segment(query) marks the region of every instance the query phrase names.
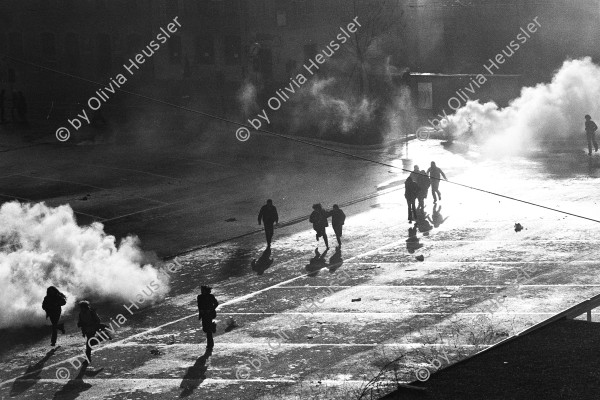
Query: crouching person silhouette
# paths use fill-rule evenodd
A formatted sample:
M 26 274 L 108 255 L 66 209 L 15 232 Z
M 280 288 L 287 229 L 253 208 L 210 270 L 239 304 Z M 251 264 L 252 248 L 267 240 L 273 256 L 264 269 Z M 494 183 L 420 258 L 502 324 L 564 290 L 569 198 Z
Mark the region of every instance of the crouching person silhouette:
M 216 333 L 216 323 L 212 321 L 216 318 L 216 310 L 218 303 L 214 295 L 211 294 L 211 288 L 207 286 L 201 286 L 201 294 L 197 296 L 197 301 L 199 313 L 199 318 L 201 321 L 203 330 L 206 334 L 207 338 L 207 349 L 212 349 L 214 346 L 213 333 Z

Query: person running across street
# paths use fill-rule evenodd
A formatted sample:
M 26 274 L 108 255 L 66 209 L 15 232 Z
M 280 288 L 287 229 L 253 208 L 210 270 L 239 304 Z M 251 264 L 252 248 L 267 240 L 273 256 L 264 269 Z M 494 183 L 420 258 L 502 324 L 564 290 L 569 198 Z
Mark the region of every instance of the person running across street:
M 327 250 L 328 248 L 329 250 L 328 239 L 326 232 L 326 228 L 328 225 L 328 213 L 323 209 L 321 204 L 319 203 L 313 205 L 313 211 L 309 218 L 309 222 L 313 224 L 313 228 L 316 233 L 316 240 L 318 241 L 320 237 L 323 237 Z
M 588 146 L 589 154 L 590 157 L 592 154 L 592 144 L 596 152 L 598 152 L 598 145 L 595 138 L 595 132 L 598 128 L 594 121 L 593 122 L 590 115 L 585 115 L 585 128 Z
M 335 233 L 339 248 L 341 247 L 341 243 L 342 231 L 346 216 L 342 210 L 341 210 L 337 204 L 334 204 L 332 210 L 329 214 L 331 215 L 332 219 L 332 226 Z
M 261 225 L 261 220 L 264 224 L 264 226 L 267 243 L 267 247 L 270 248 L 273 235 L 274 231 L 274 227 L 273 225 L 278 223 L 278 215 L 277 210 L 273 203 L 271 199 L 267 199 L 266 205 L 262 206 L 258 216 L 258 224 Z
M 431 167 L 426 171 L 429 176 L 431 181 L 431 189 L 433 198 L 435 203 L 437 203 L 436 193 L 441 201 L 441 193 L 439 190 L 439 185 L 441 177 L 443 177 L 445 181 L 447 178 L 443 171 L 438 167 L 436 166 L 435 162 L 431 161 Z
M 46 313 L 46 318 L 50 318 L 52 326 L 51 346 L 56 346 L 57 332 L 59 329 L 65 335 L 64 323 L 59 324 L 59 321 L 62 311 L 61 307 L 66 304 L 66 296 L 53 286 L 47 287 L 47 294 L 44 298 L 42 304 L 42 308 Z
M 211 294 L 212 288 L 205 286 L 201 286 L 201 294 L 197 296 L 197 302 L 199 313 L 199 318 L 201 321 L 203 330 L 206 334 L 207 338 L 207 349 L 211 350 L 214 346 L 213 333 L 216 333 L 216 325 L 213 321 L 216 317 L 216 309 L 219 304 L 214 295 Z

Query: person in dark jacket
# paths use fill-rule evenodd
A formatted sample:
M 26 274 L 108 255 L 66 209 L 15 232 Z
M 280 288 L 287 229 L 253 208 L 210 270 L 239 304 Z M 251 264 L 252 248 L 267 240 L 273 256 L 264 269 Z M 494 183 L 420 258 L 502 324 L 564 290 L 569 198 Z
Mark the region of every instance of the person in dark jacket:
M 278 223 L 278 215 L 277 210 L 273 203 L 271 199 L 268 199 L 266 203 L 260 210 L 258 217 L 258 224 L 261 225 L 261 220 L 264 224 L 265 232 L 268 248 L 270 248 L 273 235 L 274 231 L 274 227 L 273 225 Z
M 46 313 L 46 318 L 50 318 L 52 326 L 51 346 L 55 346 L 57 338 L 57 330 L 60 329 L 63 334 L 65 334 L 64 323 L 59 324 L 59 321 L 62 311 L 61 307 L 66 304 L 66 296 L 53 286 L 47 287 L 47 293 L 43 300 L 42 308 Z
M 417 213 L 416 206 L 415 202 L 419 193 L 419 187 L 415 181 L 409 176 L 405 182 L 405 197 L 407 202 L 408 208 L 408 220 L 410 224 L 412 221 L 417 219 Z
M 588 146 L 589 154 L 591 157 L 592 153 L 592 143 L 596 152 L 598 152 L 598 145 L 595 138 L 595 132 L 598 128 L 594 121 L 593 122 L 590 115 L 585 115 L 585 128 Z
M 417 179 L 417 183 L 419 187 L 419 192 L 417 197 L 418 201 L 418 209 L 424 210 L 425 204 L 424 206 L 424 201 L 427 197 L 430 185 L 430 179 L 427 174 L 426 170 L 421 170 L 419 174 Z
M 90 339 L 94 338 L 96 334 L 101 328 L 101 324 L 100 319 L 95 310 L 91 308 L 90 303 L 86 300 L 79 302 L 80 310 L 77 326 L 81 328 L 82 334 L 86 339 L 86 350 L 85 352 L 87 361 L 91 363 L 91 354 L 92 346 L 90 343 Z
M 341 243 L 342 231 L 346 216 L 342 210 L 341 210 L 337 204 L 334 204 L 332 210 L 329 214 L 332 218 L 332 226 L 335 233 L 339 248 L 341 247 Z
M 441 201 L 441 193 L 439 190 L 439 184 L 442 176 L 445 181 L 447 178 L 443 171 L 438 167 L 436 166 L 435 162 L 431 161 L 431 167 L 426 171 L 429 175 L 431 182 L 431 189 L 434 203 L 437 203 L 436 193 Z
M 197 296 L 197 301 L 199 313 L 199 318 L 201 321 L 203 330 L 206 334 L 207 338 L 207 349 L 212 349 L 214 346 L 213 333 L 216 333 L 216 325 L 213 321 L 216 317 L 216 309 L 219 304 L 214 295 L 211 294 L 211 288 L 207 286 L 201 286 L 201 294 Z
M 309 222 L 313 224 L 313 228 L 316 233 L 316 240 L 318 241 L 322 236 L 325 243 L 327 249 L 329 249 L 327 236 L 326 232 L 326 228 L 328 225 L 328 213 L 322 208 L 321 204 L 313 204 L 313 211 L 309 218 Z

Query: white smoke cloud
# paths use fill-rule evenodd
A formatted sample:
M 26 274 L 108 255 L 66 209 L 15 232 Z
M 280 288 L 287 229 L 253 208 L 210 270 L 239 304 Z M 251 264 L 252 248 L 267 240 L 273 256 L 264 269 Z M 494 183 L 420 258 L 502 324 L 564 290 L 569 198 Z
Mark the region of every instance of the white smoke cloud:
M 468 130 L 469 120 L 473 121 L 473 134 L 476 141 L 483 144 L 483 149 L 495 154 L 512 154 L 529 150 L 533 146 L 543 146 L 555 139 L 563 140 L 574 139 L 571 143 L 576 145 L 585 143 L 584 128 L 584 114 L 591 114 L 593 118 L 600 119 L 600 67 L 594 64 L 589 57 L 581 59 L 567 60 L 555 74 L 551 82 L 531 87 L 523 88 L 519 97 L 510 102 L 508 107 L 500 108 L 493 102 L 482 104 L 478 101 L 470 101 L 453 115 L 449 116 L 450 130 L 459 136 Z
M 132 301 L 143 290 L 149 294 L 148 285 L 155 280 L 153 287 L 159 286 L 143 304 L 151 304 L 164 298 L 169 289 L 168 275 L 147 263 L 147 256 L 139 249 L 136 237 L 127 237 L 117 246 L 114 237 L 104 233 L 102 224 L 94 223 L 88 226 L 77 226 L 72 208 L 67 205 L 51 208 L 42 203 L 34 204 L 22 204 L 18 202 L 4 203 L 0 208 L 0 286 L 0 328 L 13 327 L 43 323 L 46 313 L 40 308 L 48 286 L 55 286 L 67 296 L 67 305 L 63 307 L 63 315 L 75 307 L 75 301 L 85 298 L 96 300 Z
M 361 124 L 369 122 L 372 118 L 376 106 L 375 102 L 371 101 L 364 97 L 361 99 L 349 98 L 345 99 L 330 93 L 337 82 L 335 78 L 329 78 L 327 79 L 314 79 L 307 87 L 303 89 L 297 100 L 299 102 L 294 111 L 296 115 L 295 124 L 296 129 L 309 123 L 313 123 L 318 122 L 320 126 L 320 131 L 324 132 L 332 128 L 338 129 L 344 134 L 351 131 Z

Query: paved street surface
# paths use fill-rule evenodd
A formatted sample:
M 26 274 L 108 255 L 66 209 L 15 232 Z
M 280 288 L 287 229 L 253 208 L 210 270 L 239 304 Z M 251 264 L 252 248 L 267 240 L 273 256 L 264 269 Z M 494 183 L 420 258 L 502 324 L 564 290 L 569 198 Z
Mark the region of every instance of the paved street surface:
M 49 353 L 47 331 L 1 333 L 3 342 L 12 344 L 0 351 L 0 396 L 7 398 L 108 399 L 170 399 L 179 397 L 221 399 L 340 398 L 375 398 L 394 389 L 395 382 L 409 382 L 457 361 L 598 293 L 598 223 L 444 182 L 440 186 L 443 198 L 434 211 L 430 193 L 426 210 L 437 226 L 427 233 L 418 232 L 419 243 L 409 242 L 403 182 L 408 173 L 260 135 L 243 144 L 223 135 L 183 149 L 141 147 L 137 153 L 129 146 L 40 146 L 3 153 L 0 192 L 7 199 L 46 201 L 52 205 L 71 203 L 81 222 L 103 221 L 107 232 L 120 236 L 131 232 L 141 236 L 143 249 L 167 256 L 199 247 L 176 258 L 183 268 L 172 275 L 172 291 L 164 303 L 129 314 L 120 303 L 98 306 L 103 320 L 126 315 L 113 340 L 95 351 L 92 365 L 83 371 L 73 359 L 84 351 L 73 317 L 67 319 L 67 335 L 58 338 L 61 347 Z M 402 164 L 402 145 L 352 153 L 401 167 L 417 163 L 423 169 L 434 159 L 452 181 L 596 219 L 598 159 L 588 160 L 582 150 L 532 151 L 525 157 L 486 159 L 476 152 L 451 152 L 431 140 L 410 142 L 408 163 Z M 335 252 L 333 231 L 329 229 L 331 250 L 316 242 L 309 222 L 286 223 L 308 215 L 314 202 L 348 204 L 342 207 L 347 215 L 341 252 Z M 206 354 L 194 299 L 201 285 L 210 284 L 220 303 L 213 354 Z M 278 207 L 283 225 L 276 229 L 270 264 L 260 258 L 266 246 L 262 232 L 205 247 L 201 246 L 256 230 L 256 213 L 269 196 Z M 372 380 L 393 359 L 397 368 Z M 525 229 L 515 233 L 514 224 L 519 222 Z M 224 331 L 232 319 L 236 326 Z

